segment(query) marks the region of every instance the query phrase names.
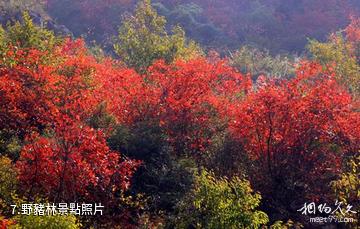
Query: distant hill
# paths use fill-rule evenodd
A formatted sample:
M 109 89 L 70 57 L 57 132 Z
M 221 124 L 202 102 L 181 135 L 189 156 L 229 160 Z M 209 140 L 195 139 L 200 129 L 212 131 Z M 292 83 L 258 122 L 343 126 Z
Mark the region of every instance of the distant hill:
M 350 15 L 360 15 L 360 1 L 354 0 L 226 0 L 222 1 L 200 0 L 153 0 L 152 2 L 158 13 L 166 17 L 169 27 L 179 24 L 185 29 L 187 36 L 209 49 L 228 50 L 236 49 L 240 46 L 246 44 L 268 49 L 273 53 L 293 52 L 300 53 L 304 50 L 308 38 L 325 39 L 329 33 L 336 31 L 348 24 Z M 80 1 L 66 0 L 28 1 L 19 0 L 16 6 L 9 6 L 4 3 L 0 3 L 0 9 L 8 13 L 3 15 L 10 15 L 17 11 L 30 8 L 35 19 L 39 21 L 49 21 L 49 27 L 62 33 L 72 33 L 75 37 L 83 36 L 89 43 L 94 41 L 109 50 L 112 48 L 112 37 L 116 34 L 123 15 L 131 13 L 138 1 L 134 0 L 84 0 Z M 10 18 L 0 17 L 2 23 Z

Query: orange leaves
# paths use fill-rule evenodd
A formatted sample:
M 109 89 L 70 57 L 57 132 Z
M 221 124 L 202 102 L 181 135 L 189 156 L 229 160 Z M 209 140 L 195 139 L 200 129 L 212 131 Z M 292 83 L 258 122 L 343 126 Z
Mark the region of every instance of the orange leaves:
M 48 122 L 51 110 L 49 99 L 49 97 L 46 90 L 42 90 L 41 85 L 46 83 L 46 79 L 43 79 L 39 73 L 31 74 L 29 69 L 25 69 L 22 67 L 12 69 L 2 69 L 0 79 L 0 94 L 2 98 L 0 102 L 0 113 L 1 128 L 13 128 L 21 132 L 25 132 L 32 128 L 39 128 Z
M 35 50 L 17 50 L 11 56 L 16 62 L 11 66 L 4 64 L 0 72 L 0 94 L 2 98 L 0 104 L 0 129 L 14 130 L 26 143 L 21 152 L 20 159 L 17 163 L 19 171 L 19 179 L 24 190 L 29 191 L 28 196 L 36 193 L 41 194 L 49 198 L 74 199 L 86 196 L 96 195 L 96 193 L 89 193 L 90 189 L 98 189 L 103 190 L 110 186 L 118 190 L 127 189 L 132 174 L 139 163 L 135 161 L 121 159 L 120 153 L 111 151 L 107 145 L 105 133 L 108 130 L 93 130 L 88 123 L 102 102 L 109 102 L 109 112 L 118 112 L 131 105 L 127 99 L 136 99 L 132 91 L 136 84 L 142 86 L 142 79 L 138 76 L 130 77 L 133 71 L 118 69 L 111 60 L 100 63 L 92 56 L 88 54 L 83 42 L 66 40 L 63 44 L 55 48 L 51 54 L 52 62 L 41 61 L 48 57 L 49 53 Z M 122 112 L 119 117 L 126 116 Z M 109 90 L 115 94 L 108 94 Z
M 249 88 L 249 81 L 229 67 L 226 62 L 218 60 L 211 63 L 201 58 L 186 62 L 180 61 L 169 65 L 162 61 L 157 62 L 149 68 L 146 75 L 140 76 L 135 71 L 115 66 L 111 60 L 107 60 L 97 68 L 96 80 L 99 84 L 95 92 L 106 101 L 108 110 L 115 115 L 119 123 L 130 125 L 140 121 L 150 120 L 163 128 L 165 133 L 169 134 L 169 140 L 182 151 L 186 148 L 197 149 L 204 148 L 209 137 L 216 128 L 212 127 L 212 123 L 222 112 L 223 107 L 235 97 Z
M 299 70 L 297 77 L 287 82 L 277 83 L 271 83 L 249 94 L 244 101 L 238 107 L 237 113 L 231 123 L 233 132 L 240 134 L 238 137 L 248 139 L 254 145 L 258 145 L 257 153 L 260 148 L 264 149 L 273 148 L 269 150 L 285 150 L 281 144 L 288 146 L 294 146 L 303 142 L 307 137 L 309 141 L 315 138 L 331 141 L 333 136 L 341 129 L 337 120 L 342 117 L 351 115 L 351 96 L 330 77 L 322 73 L 319 66 L 308 63 L 303 65 Z M 267 144 L 270 137 L 273 144 Z
M 179 61 L 171 65 L 167 65 L 162 61 L 156 63 L 150 67 L 147 75 L 148 85 L 151 89 L 151 95 L 153 98 L 155 110 L 160 120 L 160 124 L 170 136 L 173 143 L 182 149 L 177 150 L 182 151 L 189 147 L 191 150 L 202 151 L 207 144 L 216 127 L 215 120 L 220 117 L 222 106 L 229 102 L 234 95 L 245 90 L 245 77 L 239 74 L 227 65 L 224 61 L 218 60 L 212 63 L 202 58 L 186 62 Z
M 23 148 L 20 159 L 17 163 L 20 175 L 19 178 L 26 190 L 30 190 L 29 196 L 33 194 L 32 192 L 44 194 L 48 197 L 54 198 L 57 196 L 67 200 L 71 199 L 75 199 L 83 195 L 93 195 L 88 192 L 89 188 L 100 187 L 107 187 L 115 176 L 120 177 L 119 184 L 119 188 L 124 188 L 128 186 L 129 179 L 139 163 L 135 161 L 122 161 L 119 154 L 110 150 L 107 145 L 104 136 L 101 131 L 96 131 L 88 127 L 74 125 L 70 125 L 62 126 L 56 129 L 56 134 L 51 138 L 39 137 L 34 140 Z
M 95 80 L 98 84 L 97 88 L 95 89 L 96 95 L 105 100 L 109 111 L 116 116 L 118 122 L 123 123 L 131 123 L 135 119 L 144 115 L 141 107 L 150 102 L 148 95 L 150 94 L 144 84 L 143 78 L 133 70 L 119 67 L 111 60 L 106 60 L 97 66 L 97 71 L 95 76 Z M 142 102 L 144 105 L 140 105 Z
M 67 41 L 63 47 L 58 47 L 56 51 L 52 54 L 59 61 L 54 63 L 46 63 L 40 60 L 50 54 L 34 50 L 28 50 L 25 52 L 18 50 L 15 55 L 15 59 L 16 63 L 10 67 L 5 67 L 1 68 L 0 89 L 3 98 L 0 105 L 1 114 L 1 120 L 5 128 L 14 128 L 24 132 L 32 128 L 41 129 L 53 124 L 59 114 L 68 115 L 72 118 L 79 117 L 83 120 L 90 115 L 92 110 L 97 102 L 91 94 L 91 90 L 92 85 L 89 79 L 91 78 L 91 61 L 94 62 L 93 58 L 85 57 L 83 53 L 75 52 L 68 54 L 62 51 L 67 49 L 71 42 Z
M 4 217 L 0 216 L 0 228 L 2 229 L 6 229 L 10 227 L 11 226 L 16 224 L 16 222 L 12 220 L 3 218 Z
M 30 192 L 34 191 L 36 190 L 31 190 L 30 191 L 31 187 L 40 186 L 44 189 L 43 192 L 49 192 L 56 185 L 57 181 L 56 177 L 56 173 L 59 173 L 58 167 L 52 159 L 51 159 L 54 155 L 54 151 L 58 150 L 49 139 L 44 138 L 40 138 L 33 143 L 24 147 L 21 154 L 21 161 L 18 162 L 17 165 L 20 175 L 19 179 L 23 182 L 24 187 L 29 188 Z M 30 167 L 27 161 L 31 163 Z
M 25 143 L 18 162 L 19 178 L 24 190 L 29 190 L 28 194 L 39 193 L 51 198 L 69 199 L 92 198 L 96 191 L 119 192 L 129 187 L 131 177 L 138 165 L 138 161 L 124 160 L 119 152 L 113 152 L 108 146 L 106 140 L 111 125 L 93 125 L 93 116 L 111 116 L 111 122 L 122 125 L 156 125 L 177 154 L 194 154 L 206 151 L 218 132 L 229 130 L 242 145 L 242 149 L 259 164 L 264 176 L 282 177 L 293 172 L 294 177 L 305 182 L 318 174 L 333 171 L 339 167 L 341 154 L 357 152 L 360 138 L 358 129 L 360 118 L 351 97 L 335 80 L 331 70 L 326 71 L 318 64 L 304 61 L 299 68 L 296 77 L 288 81 L 277 81 L 265 80 L 254 89 L 250 77 L 241 75 L 220 59 L 208 60 L 202 58 L 168 64 L 163 61 L 158 61 L 150 67 L 145 75 L 140 75 L 133 70 L 125 68 L 110 58 L 98 61 L 86 51 L 83 42 L 67 40 L 50 54 L 56 61 L 43 61 L 49 53 L 32 50 L 18 50 L 10 54 L 16 64 L 0 68 L 0 129 L 14 130 Z
M 310 184 L 313 179 L 321 174 L 336 172 L 341 164 L 341 157 L 345 154 L 352 154 L 358 151 L 360 136 L 356 131 L 360 118 L 358 112 L 354 111 L 352 98 L 332 77 L 322 71 L 321 67 L 312 63 L 304 63 L 299 70 L 295 78 L 285 82 L 270 82 L 250 93 L 243 101 L 236 105 L 230 114 L 230 130 L 235 138 L 242 143 L 246 152 L 255 160 L 263 164 L 266 169 L 262 175 L 266 176 L 270 174 L 275 180 L 286 174 L 290 177 L 295 170 L 297 179 Z M 259 169 L 256 171 L 261 173 Z

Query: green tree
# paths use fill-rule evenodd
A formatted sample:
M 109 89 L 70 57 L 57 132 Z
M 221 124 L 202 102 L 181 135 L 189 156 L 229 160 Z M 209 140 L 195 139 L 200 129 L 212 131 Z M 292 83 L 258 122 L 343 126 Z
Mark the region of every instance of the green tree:
M 35 26 L 28 12 L 24 11 L 22 15 L 23 22 L 16 21 L 12 26 L 9 22 L 5 29 L 1 28 L 0 33 L 1 43 L 7 45 L 11 45 L 16 46 L 23 49 L 32 48 L 43 51 L 51 51 L 57 43 L 58 45 L 61 39 L 55 36 L 53 32 L 48 30 L 41 26 Z
M 119 29 L 119 35 L 114 47 L 116 54 L 130 67 L 134 68 L 139 72 L 145 72 L 147 68 L 157 59 L 163 59 L 169 63 L 179 58 L 186 60 L 199 55 L 201 52 L 199 47 L 192 41 L 186 41 L 185 33 L 181 27 L 177 26 L 172 28 L 172 33 L 168 34 L 166 30 L 166 19 L 163 17 L 158 15 L 156 11 L 152 6 L 150 0 L 143 0 L 138 5 L 133 15 L 129 16 L 125 18 L 122 25 Z
M 23 52 L 28 52 L 34 49 L 36 50 L 48 52 L 49 55 L 44 55 L 43 59 L 44 63 L 50 61 L 56 61 L 56 59 L 50 57 L 55 47 L 59 45 L 64 40 L 60 37 L 57 37 L 52 31 L 48 30 L 42 26 L 38 26 L 34 24 L 28 12 L 24 11 L 22 15 L 22 22 L 17 21 L 12 24 L 9 21 L 4 29 L 0 24 L 0 56 L 4 61 L 5 65 L 12 66 L 17 63 L 15 62 L 14 54 L 20 50 Z
M 308 49 L 312 55 L 313 58 L 320 63 L 326 68 L 330 68 L 335 70 L 336 76 L 338 81 L 342 84 L 348 87 L 350 91 L 356 95 L 360 95 L 360 64 L 358 61 L 358 57 L 353 43 L 347 40 L 343 34 L 340 32 L 331 36 L 328 42 L 322 43 L 315 40 L 311 40 L 308 46 Z
M 12 196 L 14 193 L 17 187 L 16 172 L 11 160 L 8 158 L 4 156 L 0 156 L 0 215 L 5 213 L 4 211 L 8 210 L 9 206 L 14 203 L 12 201 Z
M 185 159 L 174 156 L 174 152 L 166 140 L 167 137 L 161 128 L 150 121 L 144 121 L 133 125 L 130 127 L 120 126 L 116 128 L 113 134 L 108 141 L 111 148 L 121 152 L 125 155 L 130 158 L 141 160 L 142 164 L 132 178 L 131 192 L 144 194 L 148 198 L 145 208 L 151 215 L 156 217 L 165 218 L 174 213 L 175 206 L 184 196 L 191 187 L 193 180 L 193 171 L 196 167 L 190 157 Z
M 294 65 L 294 61 L 287 57 L 278 55 L 274 57 L 270 55 L 269 50 L 260 50 L 256 48 L 249 46 L 243 46 L 233 54 L 231 54 L 230 63 L 234 67 L 244 74 L 250 74 L 256 77 L 260 75 L 264 75 L 268 77 L 275 78 L 281 78 L 293 76 L 295 72 Z
M 345 204 L 353 205 L 353 209 L 359 209 L 360 205 L 360 150 L 357 155 L 346 158 L 345 163 L 344 170 L 338 179 L 332 182 L 331 184 L 334 191 L 337 199 Z M 353 217 L 354 215 L 350 213 L 349 217 Z M 360 216 L 358 216 L 358 220 L 360 220 Z
M 194 187 L 185 200 L 179 204 L 179 213 L 176 217 L 175 222 L 176 228 L 212 228 L 216 229 L 227 228 L 261 228 L 259 227 L 268 223 L 268 216 L 263 212 L 255 209 L 259 206 L 261 198 L 260 194 L 253 192 L 248 181 L 235 177 L 231 179 L 225 178 L 216 178 L 214 174 L 205 170 L 204 170 L 197 176 Z
M 10 228 L 17 229 L 76 229 L 81 228 L 81 224 L 80 224 L 75 216 L 71 215 L 55 215 L 53 216 L 49 215 L 45 216 L 23 215 L 14 220 L 18 223 L 16 225 L 10 226 Z

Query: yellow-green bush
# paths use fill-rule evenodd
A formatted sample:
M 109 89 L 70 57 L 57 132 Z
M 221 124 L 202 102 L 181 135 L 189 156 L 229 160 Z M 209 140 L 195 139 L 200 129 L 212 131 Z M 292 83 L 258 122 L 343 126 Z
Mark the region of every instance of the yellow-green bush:
M 213 173 L 203 170 L 196 178 L 194 187 L 185 200 L 179 204 L 179 213 L 176 217 L 174 224 L 176 228 L 212 228 L 216 229 L 221 228 L 259 228 L 263 225 L 267 224 L 269 220 L 267 214 L 261 211 L 257 210 L 261 200 L 260 194 L 253 192 L 248 181 L 235 177 L 231 179 L 225 178 L 216 178 Z
M 177 58 L 188 59 L 201 54 L 200 48 L 193 42 L 186 41 L 185 33 L 181 27 L 174 27 L 170 36 L 166 30 L 166 19 L 163 17 L 158 15 L 155 9 L 151 5 L 151 0 L 144 0 L 139 3 L 135 11 L 134 15 L 128 16 L 123 22 L 119 30 L 119 33 L 117 41 L 114 46 L 115 51 L 122 61 L 123 61 L 130 67 L 134 68 L 139 72 L 144 72 L 155 60 L 162 59 L 168 62 L 171 62 Z

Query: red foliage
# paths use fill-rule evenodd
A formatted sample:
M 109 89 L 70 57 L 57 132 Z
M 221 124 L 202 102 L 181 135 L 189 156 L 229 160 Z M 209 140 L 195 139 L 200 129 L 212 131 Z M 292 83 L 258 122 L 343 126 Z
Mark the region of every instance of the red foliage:
M 99 86 L 96 88 L 96 94 L 102 98 L 103 98 L 110 113 L 114 114 L 119 123 L 128 124 L 134 123 L 138 119 L 143 116 L 147 116 L 146 110 L 142 107 L 152 103 L 149 88 L 145 84 L 143 77 L 138 74 L 133 70 L 117 66 L 118 64 L 111 59 L 107 59 L 96 67 L 102 73 L 94 75 Z
M 0 229 L 7 229 L 11 226 L 16 224 L 15 223 L 13 220 L 5 219 L 1 217 L 0 218 Z
M 51 138 L 39 137 L 32 139 L 30 143 L 24 147 L 21 153 L 21 157 L 17 164 L 20 174 L 19 178 L 24 188 L 28 191 L 30 195 L 37 193 L 45 194 L 48 198 L 59 198 L 62 200 L 79 200 L 79 197 L 91 197 L 97 193 L 88 191 L 96 189 L 103 190 L 111 185 L 113 190 L 124 190 L 128 188 L 129 184 L 129 179 L 138 163 L 134 161 L 122 161 L 119 154 L 110 150 L 107 145 L 103 133 L 79 124 L 69 125 L 65 119 L 62 125 L 55 128 L 56 133 Z
M 211 137 L 217 130 L 218 123 L 215 117 L 218 117 L 221 101 L 227 101 L 232 97 L 244 92 L 247 86 L 245 78 L 227 65 L 226 62 L 220 60 L 211 63 L 204 59 L 199 59 L 186 62 L 179 61 L 169 66 L 162 61 L 156 63 L 150 67 L 146 80 L 151 89 L 148 96 L 152 97 L 149 109 L 153 112 L 153 117 L 157 118 L 160 126 L 163 128 L 170 138 L 169 139 L 174 145 L 177 152 L 182 152 L 187 149 L 189 150 L 202 151 L 208 144 Z
M 97 102 L 91 95 L 91 83 L 84 77 L 91 69 L 91 64 L 92 58 L 84 55 L 84 49 L 80 48 L 74 49 L 75 46 L 83 47 L 82 43 L 69 41 L 57 49 L 51 58 L 58 58 L 58 63 L 47 64 L 44 60 L 48 53 L 35 50 L 20 50 L 9 53 L 9 58 L 13 58 L 16 64 L 10 68 L 6 63 L 0 70 L 0 93 L 3 99 L 0 103 L 0 113 L 1 122 L 0 127 L 3 129 L 11 129 L 15 130 L 24 136 L 33 131 L 40 131 L 52 125 L 56 121 L 56 117 L 60 115 L 66 115 L 71 118 L 84 120 L 89 117 Z
M 225 61 L 217 60 L 210 62 L 204 59 L 199 59 L 186 62 L 179 61 L 173 64 L 167 65 L 164 61 L 159 61 L 149 68 L 147 75 L 140 76 L 132 70 L 124 69 L 103 69 L 104 77 L 98 79 L 102 86 L 100 90 L 108 102 L 108 108 L 116 117 L 119 122 L 130 125 L 140 122 L 152 120 L 155 125 L 159 125 L 169 137 L 169 141 L 177 148 L 177 152 L 181 152 L 186 149 L 201 150 L 206 146 L 212 133 L 216 131 L 215 118 L 220 111 L 220 107 L 230 99 L 244 93 L 245 89 L 251 87 L 249 80 L 238 73 L 233 69 L 229 67 Z
M 110 151 L 106 143 L 104 130 L 95 130 L 88 126 L 89 119 L 94 115 L 97 108 L 106 98 L 101 90 L 105 88 L 97 82 L 100 78 L 109 76 L 100 72 L 109 67 L 97 62 L 86 50 L 82 41 L 68 41 L 54 50 L 51 54 L 34 50 L 18 51 L 11 54 L 16 62 L 13 66 L 3 65 L 0 72 L 0 93 L 3 98 L 0 103 L 0 128 L 13 130 L 28 143 L 23 148 L 17 165 L 19 169 L 19 178 L 24 190 L 28 190 L 30 195 L 34 192 L 43 194 L 50 198 L 76 199 L 80 196 L 91 196 L 88 188 L 95 189 L 125 190 L 129 185 L 129 180 L 139 162 L 127 160 L 122 160 L 119 153 Z M 50 54 L 52 61 L 47 63 L 47 58 Z
M 47 91 L 42 89 L 41 85 L 46 83 L 47 79 L 37 72 L 31 72 L 27 64 L 20 64 L 14 68 L 1 67 L 0 72 L 1 76 L 0 81 L 0 93 L 1 97 L 0 106 L 0 125 L 1 129 L 5 129 L 10 128 L 15 129 L 20 132 L 25 132 L 32 128 L 39 128 L 47 123 L 49 119 L 48 111 L 50 111 L 51 107 L 48 100 Z M 28 56 L 35 62 L 38 60 L 38 51 L 31 51 Z M 21 55 L 21 53 L 17 53 L 17 55 Z
M 248 95 L 243 103 L 235 104 L 228 112 L 234 116 L 230 124 L 230 128 L 235 137 L 242 142 L 245 150 L 259 165 L 253 175 L 263 194 L 275 191 L 269 187 L 265 177 L 269 177 L 268 182 L 275 187 L 282 184 L 276 182 L 286 179 L 293 179 L 294 184 L 307 184 L 303 187 L 308 191 L 307 195 L 314 198 L 321 196 L 323 185 L 319 185 L 321 179 L 327 180 L 329 174 L 333 174 L 340 169 L 342 155 L 354 153 L 359 149 L 360 137 L 359 133 L 360 116 L 353 105 L 351 96 L 337 84 L 333 78 L 332 74 L 323 72 L 321 66 L 311 63 L 306 63 L 298 70 L 297 77 L 292 80 L 280 83 L 269 82 Z

